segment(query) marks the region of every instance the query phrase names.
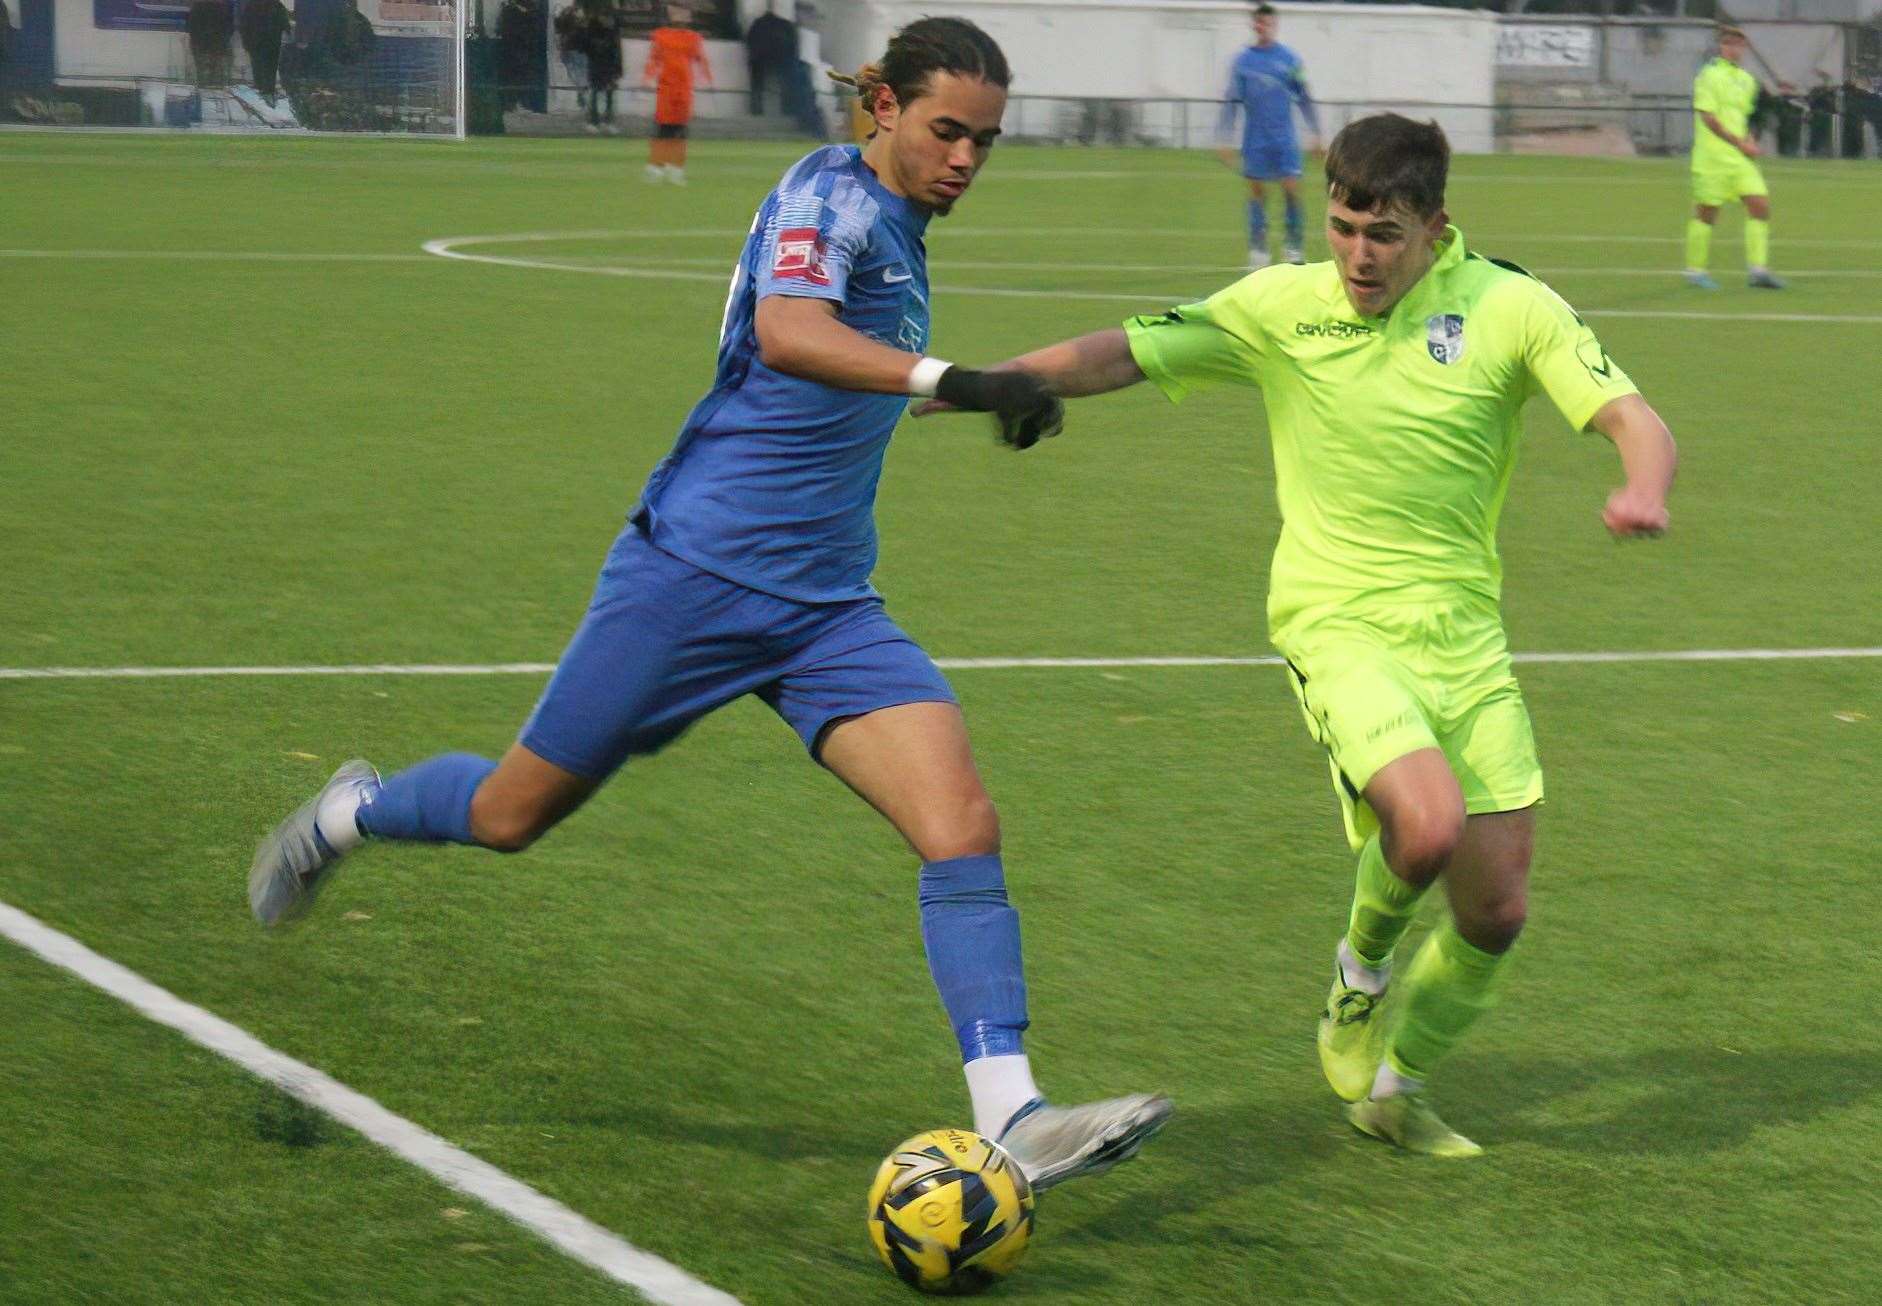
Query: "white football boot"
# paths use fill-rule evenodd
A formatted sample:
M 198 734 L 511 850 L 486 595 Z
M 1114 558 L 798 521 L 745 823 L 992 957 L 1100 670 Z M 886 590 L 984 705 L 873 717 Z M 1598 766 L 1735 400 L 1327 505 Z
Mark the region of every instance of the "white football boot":
M 355 758 L 341 765 L 322 789 L 285 819 L 258 845 L 249 874 L 249 900 L 254 917 L 266 927 L 281 924 L 302 917 L 347 850 L 359 844 L 357 830 L 348 826 L 359 808 L 362 791 L 379 783 L 379 773 L 366 761 Z
M 1014 1158 L 1036 1192 L 1070 1179 L 1099 1174 L 1130 1158 L 1170 1119 L 1174 1105 L 1166 1096 L 1137 1094 L 1068 1107 L 1054 1107 L 1038 1097 L 1021 1108 L 1008 1122 L 997 1141 Z

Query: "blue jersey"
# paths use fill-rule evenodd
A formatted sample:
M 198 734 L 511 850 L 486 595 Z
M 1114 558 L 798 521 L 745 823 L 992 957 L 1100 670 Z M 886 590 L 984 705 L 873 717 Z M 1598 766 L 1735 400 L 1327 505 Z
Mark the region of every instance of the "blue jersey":
M 896 349 L 922 354 L 929 337 L 928 286 L 923 236 L 929 215 L 884 188 L 853 146 L 826 146 L 795 164 L 760 207 L 734 277 L 725 313 L 714 386 L 690 413 L 672 450 L 651 474 L 633 518 L 657 547 L 693 565 L 762 592 L 805 603 L 841 602 L 874 595 L 869 580 L 878 552 L 872 508 L 887 443 L 908 402 L 907 397 L 838 389 L 769 369 L 760 359 L 754 323 L 758 300 L 778 294 L 830 300 L 842 324 Z
M 1291 110 L 1297 105 L 1311 128 L 1318 132 L 1317 114 L 1306 87 L 1301 59 L 1290 47 L 1278 43 L 1245 47 L 1232 66 L 1220 125 L 1225 134 L 1232 129 L 1238 109 L 1243 115 L 1242 152 L 1247 154 L 1298 144 Z

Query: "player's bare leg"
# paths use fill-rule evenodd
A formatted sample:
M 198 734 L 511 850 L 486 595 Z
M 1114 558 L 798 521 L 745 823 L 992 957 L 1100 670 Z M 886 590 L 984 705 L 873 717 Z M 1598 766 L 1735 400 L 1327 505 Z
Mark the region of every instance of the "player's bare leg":
M 1070 1107 L 1048 1106 L 1035 1085 L 1020 1036 L 1027 1023 L 1017 915 L 1006 900 L 997 812 L 979 777 L 960 710 L 953 703 L 929 702 L 891 707 L 841 721 L 826 731 L 819 748 L 819 760 L 891 822 L 922 860 L 921 893 L 923 936 L 934 978 L 960 1043 L 978 1132 L 1005 1145 L 1037 1189 L 1104 1170 L 1130 1157 L 1169 1118 L 1170 1102 L 1160 1095 L 1136 1095 Z
M 285 923 L 306 914 L 345 856 L 370 833 L 425 841 L 473 843 L 498 852 L 520 852 L 583 803 L 599 784 L 548 762 L 518 743 L 497 764 L 463 753 L 434 757 L 383 782 L 370 764 L 357 759 L 342 766 L 322 790 L 285 819 L 259 844 L 250 869 L 249 894 L 252 913 L 264 926 Z
M 475 791 L 470 806 L 470 829 L 479 845 L 500 852 L 520 852 L 583 804 L 601 782 L 575 774 L 543 759 L 522 744 L 515 742 Z

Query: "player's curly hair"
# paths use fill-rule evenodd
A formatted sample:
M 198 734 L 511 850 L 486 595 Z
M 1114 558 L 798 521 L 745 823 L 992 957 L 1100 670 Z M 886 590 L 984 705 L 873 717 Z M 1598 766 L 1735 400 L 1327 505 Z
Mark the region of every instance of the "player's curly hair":
M 1010 85 L 1011 75 L 1005 56 L 993 38 L 969 20 L 947 17 L 926 17 L 909 24 L 893 35 L 883 57 L 851 74 L 829 73 L 832 79 L 855 90 L 864 108 L 873 111 L 879 87 L 888 87 L 898 103 L 905 106 L 925 93 L 932 74 L 945 73 L 978 78 L 1003 89 Z
M 1424 218 L 1437 214 L 1444 206 L 1450 151 L 1447 138 L 1436 122 L 1420 122 L 1389 111 L 1356 119 L 1341 130 L 1330 143 L 1324 169 L 1330 198 L 1353 209 L 1372 213 L 1403 203 Z

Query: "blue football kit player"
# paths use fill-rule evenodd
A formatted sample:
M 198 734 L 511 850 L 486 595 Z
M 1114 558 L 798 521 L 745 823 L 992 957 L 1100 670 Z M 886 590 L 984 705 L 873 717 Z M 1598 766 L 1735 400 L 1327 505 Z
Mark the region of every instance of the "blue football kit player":
M 1304 216 L 1298 187 L 1303 160 L 1293 118 L 1296 107 L 1317 139 L 1319 132 L 1317 111 L 1307 89 L 1298 53 L 1274 40 L 1279 21 L 1273 6 L 1263 3 L 1256 8 L 1253 21 L 1256 42 L 1240 52 L 1232 67 L 1220 125 L 1224 138 L 1232 133 L 1238 112 L 1243 120 L 1239 160 L 1232 148 L 1223 147 L 1224 162 L 1238 167 L 1251 188 L 1247 209 L 1250 268 L 1257 269 L 1271 263 L 1266 206 L 1266 182 L 1278 181 L 1286 199 L 1284 258 L 1295 265 L 1304 262 Z
M 1131 1156 L 1171 1113 L 1166 1097 L 1138 1094 L 1067 1108 L 1047 1104 L 1035 1086 L 1021 1036 L 1029 1024 L 1017 914 L 1007 900 L 996 809 L 979 780 L 958 701 L 935 663 L 888 616 L 869 579 L 877 553 L 872 507 L 886 445 L 912 394 L 996 415 L 1004 441 L 1021 449 L 1058 430 L 1064 407 L 1037 378 L 1020 371 L 976 372 L 925 356 L 930 320 L 924 229 L 969 187 L 998 135 L 1010 76 L 999 46 L 964 19 L 922 19 L 897 33 L 883 59 L 853 79 L 878 128 L 866 147 L 825 146 L 794 165 L 759 209 L 732 282 L 713 387 L 693 410 L 607 556 L 589 608 L 517 741 L 499 762 L 458 752 L 435 757 L 383 779 L 365 761 L 350 762 L 260 844 L 249 877 L 250 908 L 268 926 L 303 915 L 344 855 L 368 839 L 452 842 L 518 852 L 575 809 L 629 758 L 658 751 L 707 712 L 752 693 L 790 724 L 812 756 L 890 820 L 921 859 L 918 899 L 929 966 L 961 1051 L 978 1132 L 1001 1142 L 1037 1188 L 1103 1170 Z

